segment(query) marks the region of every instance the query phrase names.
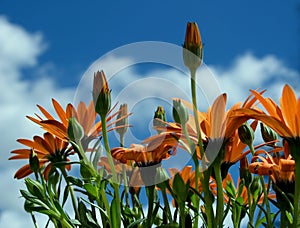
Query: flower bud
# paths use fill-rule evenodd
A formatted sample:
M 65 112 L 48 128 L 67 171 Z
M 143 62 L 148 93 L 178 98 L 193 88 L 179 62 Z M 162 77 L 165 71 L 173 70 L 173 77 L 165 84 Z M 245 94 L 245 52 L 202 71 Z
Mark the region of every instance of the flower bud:
M 240 161 L 240 178 L 244 180 L 245 182 L 245 186 L 248 187 L 249 187 L 249 186 L 252 181 L 252 175 L 249 170 L 248 166 L 248 162 L 247 157 L 243 157 Z
M 263 139 L 265 143 L 277 140 L 277 136 L 276 132 L 272 129 L 265 125 L 261 122 L 260 124 L 261 134 Z M 274 145 L 277 143 L 275 142 L 272 144 Z
M 201 64 L 202 60 L 202 43 L 199 29 L 196 23 L 194 22 L 188 22 L 186 29 L 185 41 L 183 47 L 183 57 L 184 63 L 188 68 L 196 70 Z
M 101 116 L 105 116 L 109 111 L 111 107 L 111 96 L 106 77 L 103 71 L 98 71 L 98 72 L 94 74 L 93 89 L 93 99 L 95 107 L 95 111 Z
M 173 118 L 176 123 L 178 123 L 182 125 L 186 124 L 189 118 L 189 116 L 188 112 L 186 108 L 181 102 L 179 99 L 177 100 L 173 100 Z
M 128 108 L 126 103 L 123 103 L 125 104 L 120 105 L 119 112 L 117 116 L 117 121 L 115 125 L 116 127 L 116 132 L 122 137 L 124 136 L 127 130 L 128 126 L 128 116 L 127 118 L 128 112 Z
M 166 184 L 167 184 L 170 177 L 169 176 L 165 169 L 162 167 L 157 167 L 157 171 L 155 179 L 155 183 L 157 183 L 157 186 L 161 189 L 162 189 L 166 188 Z
M 251 145 L 253 143 L 254 137 L 254 132 L 252 128 L 251 128 L 247 122 L 246 122 L 238 128 L 238 134 L 241 141 L 243 143 L 247 145 Z
M 262 188 L 260 180 L 258 176 L 255 176 L 252 181 L 249 188 L 251 193 L 254 197 L 256 200 L 257 198 L 261 193 L 262 191 Z
M 164 125 L 164 123 L 158 120 L 161 120 L 165 122 L 166 120 L 166 115 L 163 107 L 162 106 L 158 106 L 156 111 L 154 115 L 153 122 L 153 126 L 156 127 L 163 127 Z M 162 131 L 157 130 L 159 134 Z
M 36 153 L 35 153 L 33 149 L 32 148 L 29 159 L 30 168 L 33 172 L 37 173 L 35 172 L 38 172 L 40 167 L 39 160 Z
M 76 118 L 73 117 L 69 119 L 67 132 L 68 134 L 69 139 L 75 142 L 77 142 L 81 140 L 84 136 L 84 130 L 83 128 L 76 119 Z

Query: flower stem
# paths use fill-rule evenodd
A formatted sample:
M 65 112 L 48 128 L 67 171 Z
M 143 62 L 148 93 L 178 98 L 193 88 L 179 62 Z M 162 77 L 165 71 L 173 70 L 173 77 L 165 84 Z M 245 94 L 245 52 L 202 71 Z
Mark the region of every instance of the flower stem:
M 114 191 L 114 195 L 116 202 L 116 212 L 115 210 L 116 215 L 120 215 L 121 215 L 120 200 L 119 188 L 117 175 L 115 169 L 112 156 L 111 155 L 110 148 L 108 140 L 106 122 L 106 115 L 101 115 L 102 131 L 102 135 L 104 142 L 105 149 L 107 153 L 107 156 L 109 164 L 112 174 L 112 184 Z M 112 221 L 116 221 L 116 224 L 112 224 L 112 227 L 120 227 L 121 223 L 121 217 L 119 216 L 117 216 L 117 219 Z M 110 213 L 109 211 L 106 213 Z
M 146 228 L 151 227 L 152 223 L 153 204 L 154 202 L 154 195 L 155 185 L 151 185 L 147 187 L 146 186 L 148 198 L 148 210 L 146 222 Z
M 190 68 L 191 78 L 191 90 L 193 106 L 193 111 L 195 122 L 197 132 L 198 140 L 198 145 L 200 149 L 201 160 L 202 159 L 204 158 L 204 151 L 201 133 L 199 122 L 198 112 L 197 103 L 196 83 L 196 68 Z M 195 186 L 197 191 L 198 191 L 199 167 L 199 163 L 197 157 L 197 153 L 195 156 L 194 162 L 196 167 L 195 168 Z M 198 197 L 196 200 L 196 209 L 197 213 L 199 212 L 199 208 L 200 200 Z M 196 216 L 194 224 L 195 227 L 198 227 L 198 217 L 200 216 Z M 193 152 L 196 153 L 196 152 L 197 151 Z
M 221 166 L 219 162 L 218 162 L 213 166 L 214 170 L 215 178 L 217 186 L 217 202 L 216 217 L 216 221 L 218 225 L 218 227 L 223 227 L 223 223 L 224 205 L 224 199 L 222 181 L 221 170 Z
M 259 177 L 260 180 L 263 192 L 263 198 L 264 196 L 263 203 L 266 207 L 266 215 L 267 227 L 271 227 L 274 225 L 272 224 L 271 211 L 270 206 L 268 198 L 268 191 L 267 191 L 264 179 L 264 177 L 262 176 Z M 250 150 L 253 156 L 255 154 L 255 150 L 252 143 L 248 145 Z
M 300 216 L 299 212 L 300 189 L 300 160 L 296 159 L 298 160 L 295 159 L 295 187 L 294 204 L 294 214 L 293 227 L 298 227 L 299 221 L 299 216 Z
M 61 167 L 60 169 L 63 176 L 67 184 L 68 189 L 71 196 L 72 203 L 75 214 L 78 219 L 79 217 L 78 218 L 79 213 L 78 212 L 76 199 L 73 188 L 70 184 L 70 183 L 67 178 L 67 176 L 68 176 L 64 167 Z

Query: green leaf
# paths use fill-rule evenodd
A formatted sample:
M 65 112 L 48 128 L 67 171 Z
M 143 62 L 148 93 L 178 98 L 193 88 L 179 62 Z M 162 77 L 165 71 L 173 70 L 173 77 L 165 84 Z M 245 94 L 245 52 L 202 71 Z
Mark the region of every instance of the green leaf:
M 227 181 L 226 185 L 226 189 L 225 189 L 228 196 L 234 199 L 236 195 L 236 189 L 232 182 L 231 181 Z
M 67 179 L 67 181 L 74 185 L 79 187 L 83 187 L 83 181 L 81 179 L 73 177 L 74 176 L 68 176 Z
M 25 181 L 26 186 L 29 192 L 34 196 L 35 196 L 40 199 L 44 199 L 46 198 L 45 194 L 46 190 L 39 182 L 35 181 L 30 178 L 26 178 Z
M 89 165 L 85 164 L 83 161 L 80 164 L 80 173 L 83 178 L 89 180 L 97 176 L 94 169 Z
M 87 183 L 83 185 L 83 187 L 87 192 L 89 194 L 97 199 L 99 196 L 98 192 L 98 188 L 92 184 L 91 183 Z
M 98 163 L 100 159 L 102 152 L 102 148 L 103 147 L 99 146 L 96 151 L 92 162 L 94 169 L 98 170 L 97 169 L 98 167 Z
M 189 183 L 185 184 L 182 178 L 178 172 L 174 177 L 173 184 L 173 191 L 175 195 L 175 197 L 178 201 L 178 203 L 183 203 L 185 202 L 188 195 L 189 185 Z

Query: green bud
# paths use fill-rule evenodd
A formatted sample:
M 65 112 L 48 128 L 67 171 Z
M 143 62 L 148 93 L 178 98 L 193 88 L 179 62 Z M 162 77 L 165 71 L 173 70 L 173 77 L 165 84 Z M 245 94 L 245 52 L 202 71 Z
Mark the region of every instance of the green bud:
M 84 136 L 84 130 L 83 128 L 76 119 L 76 118 L 73 117 L 69 119 L 67 133 L 68 131 L 68 136 L 72 141 L 77 142 L 81 140 Z
M 37 173 L 38 172 L 40 167 L 39 160 L 36 153 L 35 153 L 33 149 L 32 148 L 29 159 L 30 169 L 35 173 Z
M 83 162 L 81 162 L 80 165 L 80 173 L 82 178 L 84 179 L 88 179 L 88 180 L 93 178 L 96 177 L 96 173 L 94 169 L 89 165 L 88 165 Z
M 254 132 L 252 128 L 251 128 L 247 122 L 246 122 L 238 128 L 238 133 L 239 137 L 242 142 L 243 143 L 247 145 L 251 145 L 253 143 L 254 137 Z
M 166 185 L 170 177 L 169 176 L 165 169 L 162 167 L 157 167 L 157 170 L 155 179 L 155 183 L 157 183 L 157 186 L 161 189 L 167 188 L 166 187 Z
M 276 132 L 272 129 L 265 125 L 261 122 L 260 124 L 261 134 L 263 139 L 265 143 L 272 141 L 277 140 L 278 137 L 277 136 Z M 274 141 L 273 145 L 277 144 Z
M 247 186 L 248 188 L 252 181 L 252 175 L 249 170 L 248 167 L 248 161 L 246 157 L 243 157 L 240 161 L 240 178 L 245 181 L 245 184 L 246 188 Z
M 156 111 L 155 112 L 153 120 L 153 126 L 156 127 L 163 127 L 164 125 L 161 121 L 157 120 L 159 119 L 165 122 L 166 122 L 166 115 L 163 107 L 162 106 L 158 106 Z M 158 131 L 159 134 L 162 131 Z
M 203 54 L 202 55 L 203 49 L 202 42 L 199 29 L 197 24 L 194 22 L 188 22 L 186 29 L 185 40 L 185 41 L 183 45 L 183 56 L 184 64 L 191 70 L 195 70 L 200 66 L 202 62 Z
M 128 116 L 128 111 L 127 104 L 122 104 L 121 106 L 120 104 L 119 112 L 117 116 L 117 120 L 118 120 L 115 125 L 117 127 L 116 132 L 122 137 L 124 136 L 126 132 L 128 127 L 127 128 L 128 123 L 128 119 L 127 114 Z
M 180 124 L 182 125 L 186 124 L 189 118 L 189 116 L 188 112 L 186 108 L 181 102 L 180 100 L 173 100 L 173 118 L 175 122 Z
M 257 197 L 259 197 L 262 191 L 262 185 L 261 187 L 260 177 L 256 176 L 255 176 L 252 181 L 249 187 L 250 189 L 250 191 L 256 201 Z
M 98 71 L 98 72 L 94 74 L 93 89 L 93 99 L 95 107 L 95 111 L 101 116 L 106 116 L 106 115 L 109 111 L 111 107 L 111 96 L 109 87 L 107 82 L 106 77 L 103 71 Z

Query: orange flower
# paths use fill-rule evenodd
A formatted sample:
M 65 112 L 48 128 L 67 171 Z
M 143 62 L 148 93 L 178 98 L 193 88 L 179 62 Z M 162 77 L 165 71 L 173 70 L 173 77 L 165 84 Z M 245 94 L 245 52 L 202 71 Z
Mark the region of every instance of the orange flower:
M 45 117 L 43 118 L 36 114 L 37 118 L 29 116 L 26 117 L 43 127 L 43 129 L 60 138 L 67 141 L 69 139 L 67 130 L 68 128 L 68 122 L 70 118 L 75 117 L 78 122 L 83 128 L 84 132 L 84 136 L 82 140 L 83 147 L 86 149 L 90 141 L 98 137 L 101 133 L 102 125 L 101 121 L 96 122 L 96 113 L 94 109 L 94 105 L 92 101 L 87 107 L 83 102 L 78 103 L 77 110 L 70 102 L 67 106 L 65 111 L 60 104 L 54 99 L 52 99 L 52 103 L 55 110 L 59 119 L 57 120 L 47 111 L 41 106 L 37 105 L 40 110 Z M 115 129 L 113 126 L 117 120 L 108 123 L 108 131 Z M 118 113 L 117 112 L 107 117 L 107 122 L 111 121 Z M 124 127 L 123 125 L 118 127 Z
M 19 139 L 16 141 L 30 148 L 28 149 L 17 149 L 10 152 L 17 155 L 15 155 L 9 158 L 9 160 L 24 159 L 30 160 L 29 159 L 32 149 L 36 153 L 41 167 L 46 165 L 43 171 L 46 180 L 53 165 L 58 162 L 64 162 L 69 161 L 68 156 L 74 153 L 69 143 L 64 141 L 59 138 L 54 136 L 48 132 L 45 133 L 43 138 L 39 136 L 33 136 L 33 140 L 23 139 Z M 15 178 L 21 179 L 27 176 L 32 173 L 29 163 L 19 169 L 15 174 Z M 65 168 L 70 170 L 71 166 L 66 164 Z
M 166 159 L 170 157 L 170 150 L 175 147 L 175 145 L 163 143 L 157 146 L 156 145 L 155 143 L 150 143 L 147 145 L 133 144 L 128 148 L 120 147 L 114 148 L 111 150 L 111 154 L 113 158 L 114 158 L 122 163 L 127 163 L 127 161 L 134 161 L 139 167 L 143 167 L 150 166 L 158 164 L 164 159 Z
M 263 107 L 266 109 L 267 113 L 260 110 L 245 108 L 236 111 L 235 115 L 245 115 L 251 118 L 257 119 L 261 121 L 273 129 L 282 137 L 287 139 L 292 138 L 300 137 L 300 97 L 297 101 L 297 99 L 294 92 L 290 86 L 286 84 L 283 89 L 281 98 L 280 99 L 280 107 L 270 98 L 265 98 L 260 94 L 255 91 L 251 90 L 252 94 L 259 100 Z
M 288 145 L 286 142 L 283 149 L 280 147 L 268 152 L 264 150 L 257 150 L 252 159 L 252 163 L 249 166 L 249 171 L 256 174 L 261 175 L 265 175 L 269 176 L 274 183 L 291 183 L 295 181 L 295 162 L 292 158 L 288 151 Z M 279 155 L 279 152 L 284 150 L 284 156 Z M 277 153 L 277 155 L 271 156 L 272 153 Z

